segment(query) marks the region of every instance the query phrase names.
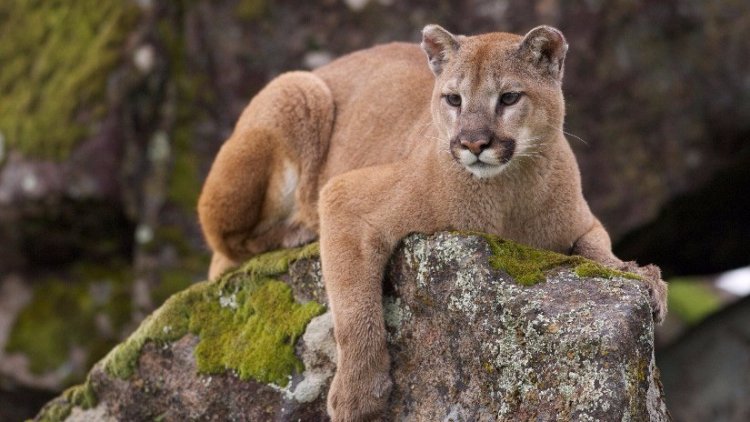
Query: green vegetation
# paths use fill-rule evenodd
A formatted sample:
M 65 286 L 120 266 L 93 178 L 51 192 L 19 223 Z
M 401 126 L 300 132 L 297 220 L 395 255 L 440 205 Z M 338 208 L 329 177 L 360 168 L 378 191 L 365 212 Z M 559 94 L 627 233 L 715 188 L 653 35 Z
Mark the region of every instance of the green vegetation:
M 74 405 L 79 406 L 85 409 L 93 407 L 97 404 L 97 397 L 88 378 L 84 384 L 72 387 L 68 389 L 62 394 L 64 398 Z
M 137 13 L 133 3 L 114 0 L 46 1 L 4 0 L 0 5 L 0 80 L 0 129 L 9 147 L 20 151 L 29 156 L 52 159 L 63 159 L 78 141 L 87 134 L 89 124 L 102 115 L 107 74 L 120 58 L 123 40 Z
M 47 404 L 40 412 L 36 419 L 42 422 L 57 422 L 64 421 L 70 414 L 74 406 L 70 403 L 63 399 L 56 399 Z
M 308 322 L 323 311 L 323 306 L 313 302 L 303 305 L 295 304 L 290 287 L 283 282 L 260 278 L 228 297 L 237 303 L 235 310 L 231 306 L 221 307 L 219 300 L 202 302 L 192 312 L 189 330 L 198 334 L 202 340 L 196 348 L 195 353 L 199 371 L 206 373 L 220 373 L 229 368 L 235 369 L 241 379 L 253 378 L 261 382 L 285 386 L 292 372 L 302 372 L 304 367 L 293 352 L 297 339 L 303 332 Z
M 324 307 L 314 302 L 296 304 L 289 285 L 272 278 L 287 271 L 290 262 L 299 259 L 317 257 L 319 253 L 318 244 L 313 244 L 301 248 L 271 252 L 254 258 L 240 268 L 215 281 L 195 284 L 171 297 L 142 323 L 136 332 L 110 352 L 101 363 L 108 374 L 125 380 L 134 373 L 142 347 L 148 342 L 164 343 L 178 340 L 188 333 L 196 334 L 200 339 L 195 351 L 198 370 L 203 373 L 221 373 L 234 370 L 241 379 L 254 379 L 261 382 L 285 386 L 291 373 L 304 371 L 303 364 L 296 356 L 294 350 L 297 340 L 311 319 L 324 311 Z M 75 407 L 86 409 L 96 406 L 97 398 L 91 381 L 87 379 L 83 384 L 70 388 L 43 408 L 38 417 L 41 421 L 63 421 Z
M 58 422 L 66 419 L 72 411 L 73 407 L 79 407 L 83 409 L 88 409 L 97 405 L 98 400 L 89 379 L 86 379 L 85 383 L 67 389 L 57 398 L 50 402 L 42 408 L 37 418 L 39 422 Z
M 631 279 L 639 280 L 642 278 L 638 275 L 633 273 L 614 270 L 590 260 L 585 260 L 574 267 L 574 272 L 580 277 L 597 277 L 610 279 L 616 277 L 621 277 Z
M 561 266 L 572 267 L 574 272 L 581 277 L 599 277 L 604 278 L 623 277 L 633 279 L 640 279 L 636 274 L 613 270 L 595 262 L 579 256 L 570 256 L 534 248 L 486 234 L 480 234 L 486 239 L 490 246 L 493 254 L 490 258 L 490 263 L 494 268 L 504 270 L 517 282 L 522 285 L 529 286 L 546 280 L 544 272 Z
M 11 330 L 5 349 L 11 353 L 21 353 L 29 359 L 29 368 L 33 373 L 40 374 L 55 370 L 67 362 L 73 349 L 83 349 L 86 353 L 88 367 L 99 360 L 120 341 L 131 318 L 132 270 L 127 263 L 116 261 L 96 264 L 81 262 L 52 276 L 36 281 L 33 285 L 33 296 L 30 302 L 18 315 Z M 173 237 L 178 232 L 171 230 L 159 230 L 155 242 L 168 243 L 174 246 L 180 258 L 178 267 L 160 271 L 159 282 L 151 293 L 155 305 L 160 305 L 171 295 L 188 287 L 196 280 L 196 274 L 204 274 L 208 265 L 208 257 L 194 253 L 183 238 Z M 71 374 L 66 383 L 80 382 L 83 373 L 78 371 Z
M 294 353 L 295 344 L 310 320 L 324 311 L 324 307 L 314 302 L 299 304 L 295 302 L 290 287 L 272 277 L 286 271 L 292 260 L 318 255 L 318 245 L 311 245 L 303 248 L 273 252 L 256 257 L 241 268 L 215 281 L 196 284 L 168 299 L 163 306 L 146 319 L 133 335 L 114 349 L 104 360 L 104 367 L 110 375 L 124 379 L 128 378 L 134 373 L 142 347 L 148 342 L 172 342 L 189 333 L 197 335 L 200 339 L 195 351 L 197 367 L 202 373 L 220 373 L 233 369 L 241 379 L 254 379 L 260 382 L 284 386 L 293 372 L 303 370 L 302 363 Z
M 683 320 L 689 324 L 694 325 L 721 308 L 721 303 L 716 293 L 708 286 L 700 281 L 700 279 L 681 278 L 670 280 L 669 284 L 668 307 L 670 311 L 677 315 Z

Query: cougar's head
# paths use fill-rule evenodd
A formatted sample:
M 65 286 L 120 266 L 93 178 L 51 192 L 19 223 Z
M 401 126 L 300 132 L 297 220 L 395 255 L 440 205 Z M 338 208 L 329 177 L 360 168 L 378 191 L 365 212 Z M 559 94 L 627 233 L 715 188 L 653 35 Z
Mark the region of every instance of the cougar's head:
M 427 54 L 429 65 L 436 78 L 432 101 L 433 121 L 440 135 L 441 148 L 447 149 L 458 162 L 477 178 L 490 178 L 501 173 L 505 167 L 523 157 L 538 157 L 545 144 L 561 131 L 564 108 L 561 86 L 567 44 L 560 30 L 545 26 L 537 27 L 524 36 L 504 33 L 493 33 L 476 36 L 457 36 L 436 25 L 429 25 L 423 29 L 422 47 Z

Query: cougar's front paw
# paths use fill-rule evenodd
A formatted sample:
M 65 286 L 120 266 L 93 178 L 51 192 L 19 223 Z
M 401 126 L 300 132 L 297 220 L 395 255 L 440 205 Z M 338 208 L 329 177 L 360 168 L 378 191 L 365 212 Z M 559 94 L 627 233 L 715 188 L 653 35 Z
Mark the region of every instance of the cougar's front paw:
M 359 371 L 344 371 L 338 370 L 334 378 L 328 394 L 327 409 L 333 422 L 376 421 L 381 420 L 382 413 L 386 406 L 392 385 L 388 371 L 369 374 Z
M 667 298 L 668 288 L 667 283 L 661 279 L 661 271 L 657 266 L 652 264 L 640 267 L 635 262 L 631 261 L 623 264 L 622 270 L 634 273 L 642 277 L 645 284 L 649 291 L 651 308 L 654 321 L 659 324 L 663 322 L 667 313 Z

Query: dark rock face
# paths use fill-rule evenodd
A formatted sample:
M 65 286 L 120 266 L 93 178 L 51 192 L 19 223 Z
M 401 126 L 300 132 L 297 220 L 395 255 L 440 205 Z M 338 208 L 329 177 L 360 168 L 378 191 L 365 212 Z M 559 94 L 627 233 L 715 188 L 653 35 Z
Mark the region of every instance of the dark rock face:
M 645 290 L 637 281 L 621 278 L 580 278 L 568 268 L 557 268 L 547 273 L 547 281 L 528 287 L 519 285 L 503 271 L 489 266 L 490 249 L 483 237 L 446 234 L 414 235 L 406 239 L 389 266 L 385 303 L 394 385 L 388 420 L 549 420 L 559 418 L 570 420 L 669 420 L 653 356 L 653 326 Z M 194 353 L 199 338 L 189 335 L 168 343 L 147 342 L 137 359 L 138 365 L 131 378 L 119 379 L 106 372 L 106 360 L 95 366 L 88 383 L 97 399 L 68 413 L 71 421 L 94 417 L 121 420 L 144 420 L 160 417 L 164 420 L 325 420 L 325 397 L 334 368 L 335 350 L 330 312 L 312 319 L 296 349 L 305 366 L 304 372 L 292 374 L 290 384 L 284 388 L 240 379 L 231 371 L 212 375 L 198 374 Z M 308 259 L 291 264 L 287 281 L 304 286 L 293 289 L 299 298 L 323 293 L 316 259 Z M 67 400 L 61 397 L 47 406 L 38 419 L 42 419 Z
M 668 402 L 676 420 L 687 422 L 695 422 L 708 420 L 737 422 L 750 420 L 750 403 L 747 399 L 750 395 L 750 309 L 750 298 L 746 298 L 713 316 L 687 334 L 679 341 L 659 354 L 659 360 Z

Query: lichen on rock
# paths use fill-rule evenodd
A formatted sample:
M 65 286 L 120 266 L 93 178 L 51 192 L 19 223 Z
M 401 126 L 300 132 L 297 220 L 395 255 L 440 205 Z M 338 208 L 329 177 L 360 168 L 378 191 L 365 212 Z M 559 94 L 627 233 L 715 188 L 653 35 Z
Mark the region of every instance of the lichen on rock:
M 329 311 L 324 314 L 314 318 L 309 323 L 303 336 L 304 346 L 302 352 L 305 369 L 300 382 L 285 389 L 285 397 L 300 403 L 308 403 L 313 402 L 325 394 L 328 383 L 333 376 L 337 359 L 336 345 L 333 334 L 333 314 Z
M 653 361 L 653 327 L 647 297 L 639 281 L 607 269 L 580 257 L 572 257 L 539 250 L 482 234 L 470 235 L 440 233 L 432 236 L 414 235 L 403 241 L 404 254 L 397 254 L 390 270 L 390 277 L 400 304 L 389 306 L 391 314 L 407 311 L 413 315 L 406 324 L 388 329 L 399 334 L 391 337 L 394 389 L 388 414 L 395 419 L 406 418 L 444 420 L 452 415 L 460 420 L 644 420 L 667 420 L 659 387 L 650 382 L 656 377 Z

